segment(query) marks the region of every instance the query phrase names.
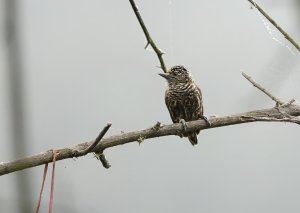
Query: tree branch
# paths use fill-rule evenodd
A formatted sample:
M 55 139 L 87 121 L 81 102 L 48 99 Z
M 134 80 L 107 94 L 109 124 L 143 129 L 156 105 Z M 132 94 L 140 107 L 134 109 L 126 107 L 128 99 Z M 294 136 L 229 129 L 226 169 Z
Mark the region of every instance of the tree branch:
M 300 116 L 300 106 L 290 104 L 277 107 L 266 109 L 247 112 L 228 116 L 213 118 L 209 119 L 212 126 L 208 127 L 206 122 L 202 120 L 188 122 L 187 132 L 232 125 L 259 121 L 288 122 L 300 124 L 300 120 L 295 116 Z M 101 152 L 110 147 L 121 145 L 132 142 L 138 142 L 142 137 L 144 142 L 147 139 L 171 135 L 177 135 L 184 132 L 182 124 L 172 124 L 153 128 L 153 127 L 141 130 L 115 135 L 102 139 L 100 144 L 99 144 L 92 150 L 95 152 Z M 51 162 L 53 157 L 52 150 L 51 150 L 10 162 L 0 162 L 0 175 L 2 175 L 21 170 L 37 166 Z M 79 150 L 84 150 L 91 145 L 95 141 L 91 141 L 60 149 L 56 150 L 59 153 L 57 157 L 57 161 L 65 159 L 76 157 Z M 178 139 L 179 140 L 185 140 L 183 139 Z
M 135 0 L 129 0 L 133 10 L 136 16 L 143 31 L 147 40 L 147 45 L 146 43 L 145 49 L 147 48 L 149 44 L 150 44 L 153 49 L 157 55 L 160 62 L 161 68 L 165 73 L 167 72 L 167 68 L 166 67 L 162 56 L 164 53 L 158 48 L 150 35 L 149 31 L 147 30 L 146 25 L 145 25 L 137 7 L 134 1 Z
M 290 43 L 299 51 L 300 51 L 300 47 L 298 43 L 285 31 L 269 16 L 257 3 L 252 0 L 248 0 L 263 16 L 269 20 L 271 24 L 277 28 Z
M 87 142 L 73 146 L 56 150 L 58 153 L 57 160 L 61 160 L 81 156 L 91 152 L 95 152 L 97 157 L 105 168 L 109 168 L 110 166 L 103 153 L 104 150 L 110 147 L 121 145 L 132 142 L 137 142 L 140 144 L 147 139 L 171 135 L 180 135 L 185 132 L 193 132 L 199 130 L 219 127 L 244 123 L 263 121 L 268 122 L 286 122 L 295 123 L 300 125 L 300 119 L 297 117 L 300 116 L 300 105 L 293 105 L 294 99 L 285 104 L 252 79 L 252 78 L 244 73 L 241 74 L 257 88 L 266 94 L 273 100 L 278 103 L 276 107 L 272 108 L 247 112 L 234 115 L 215 118 L 211 118 L 209 121 L 210 125 L 208 125 L 206 121 L 202 120 L 191 121 L 187 123 L 187 127 L 185 128 L 179 123 L 162 126 L 160 122 L 157 122 L 153 127 L 146 129 L 115 135 L 101 140 L 111 125 L 112 124 L 107 124 L 96 139 L 95 141 Z M 48 151 L 21 159 L 9 162 L 0 162 L 0 176 L 6 174 L 51 162 L 53 157 L 53 150 Z
M 274 101 L 275 101 L 277 106 L 282 105 L 285 103 L 283 102 L 274 96 L 267 90 L 261 86 L 261 85 L 257 83 L 248 75 L 243 72 L 242 73 L 242 74 L 248 81 L 252 83 L 253 86 L 257 88 L 269 97 Z
M 101 139 L 111 125 L 109 124 L 105 127 L 95 141 L 87 142 L 56 150 L 58 154 L 56 159 L 57 161 L 69 158 L 78 157 L 94 151 L 101 161 L 104 167 L 108 168 L 110 166 L 103 153 L 104 150 L 111 147 L 121 145 L 132 142 L 138 142 L 139 144 L 147 139 L 171 135 L 180 135 L 183 133 L 206 129 L 226 126 L 245 123 L 262 121 L 269 122 L 287 122 L 300 124 L 300 119 L 297 117 L 300 116 L 300 105 L 293 105 L 293 100 L 286 104 L 285 104 L 258 84 L 253 81 L 251 77 L 243 73 L 244 77 L 250 81 L 253 85 L 265 93 L 277 103 L 279 103 L 277 107 L 241 113 L 233 115 L 208 119 L 211 125 L 209 125 L 203 120 L 199 120 L 188 122 L 186 129 L 179 123 L 162 126 L 158 122 L 154 127 L 115 135 Z M 37 166 L 51 162 L 53 157 L 52 149 L 47 151 L 20 159 L 9 162 L 0 162 L 0 176 L 17 171 Z M 137 18 L 142 28 L 147 40 L 146 48 L 150 44 L 158 56 L 162 68 L 165 73 L 167 70 L 162 57 L 163 53 L 154 43 L 145 25 L 133 0 L 129 0 Z M 283 33 L 288 40 L 295 45 L 287 34 L 255 3 L 251 0 L 247 0 L 250 2 L 281 32 Z M 300 50 L 298 45 L 296 42 L 296 48 Z
M 97 145 L 98 145 L 101 140 L 111 126 L 113 124 L 109 123 L 108 123 L 99 134 L 95 140 L 90 146 L 83 150 L 79 151 L 78 150 L 77 156 L 74 157 L 77 157 L 82 156 L 87 154 L 91 152 L 92 152 L 92 151 L 96 146 Z

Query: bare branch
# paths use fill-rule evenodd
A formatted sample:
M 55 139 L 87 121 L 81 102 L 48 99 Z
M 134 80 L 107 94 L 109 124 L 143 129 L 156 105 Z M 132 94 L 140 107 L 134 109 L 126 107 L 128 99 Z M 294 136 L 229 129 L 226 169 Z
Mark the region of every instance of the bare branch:
M 101 152 L 99 152 L 95 153 L 95 157 L 102 163 L 103 167 L 107 169 L 111 167 L 111 166 L 107 160 L 102 150 Z
M 242 73 L 242 74 L 247 80 L 253 84 L 253 86 L 257 88 L 264 93 L 274 101 L 275 101 L 277 106 L 279 105 L 283 105 L 285 103 L 283 102 L 274 96 L 267 90 L 261 86 L 261 85 L 257 83 L 248 75 L 243 72 Z
M 93 150 L 99 143 L 108 130 L 111 126 L 113 124 L 109 123 L 102 129 L 102 130 L 97 137 L 93 143 L 88 147 L 83 150 L 79 151 L 78 152 L 76 156 L 77 157 L 85 155 L 93 151 Z M 99 160 L 100 160 L 103 166 L 108 169 L 110 166 L 109 162 L 107 161 L 103 152 L 103 151 L 99 152 L 95 152 L 95 157 Z
M 269 16 L 257 3 L 252 0 L 248 0 L 254 7 L 258 9 L 258 10 L 263 16 L 269 20 L 271 24 L 277 28 L 290 43 L 299 51 L 300 51 L 300 47 L 298 43 L 285 31 Z
M 234 115 L 208 119 L 212 126 L 208 126 L 206 122 L 203 120 L 192 121 L 187 123 L 188 125 L 186 131 L 191 132 L 204 129 L 213 128 L 244 123 L 262 121 L 266 121 L 299 123 L 299 120 L 294 116 L 300 116 L 300 106 L 291 104 L 289 105 L 284 105 L 274 108 L 252 111 Z M 159 126 L 155 125 L 156 128 L 151 127 L 146 129 L 115 135 L 102 139 L 101 141 L 92 151 L 101 153 L 104 150 L 110 147 L 121 145 L 132 142 L 136 142 L 142 138 L 145 142 L 147 139 L 171 135 L 177 135 L 184 132 L 181 124 L 173 124 L 171 125 Z M 0 163 L 0 175 L 2 175 L 21 170 L 41 165 L 52 161 L 53 155 L 52 150 L 44 152 L 21 159 L 9 162 L 4 162 Z M 92 142 L 87 142 L 57 150 L 58 153 L 57 160 L 61 160 L 78 156 L 78 150 L 84 150 L 95 142 L 91 141 Z M 178 139 L 179 140 L 185 140 L 183 139 Z
M 134 1 L 135 0 L 129 0 L 133 10 L 139 22 L 140 26 L 141 26 L 147 40 L 147 45 L 146 43 L 145 49 L 147 48 L 149 44 L 150 44 L 153 49 L 157 55 L 160 62 L 161 67 L 160 67 L 165 73 L 167 72 L 167 68 L 166 67 L 162 56 L 164 53 L 158 48 L 150 35 L 149 31 L 147 30 L 146 25 L 145 25 L 137 7 Z
M 288 102 L 284 104 L 283 105 L 283 106 L 287 106 L 290 105 L 295 102 L 295 99 L 293 99 Z
M 102 130 L 99 134 L 95 140 L 90 146 L 83 150 L 79 151 L 78 152 L 76 157 L 85 155 L 91 152 L 101 140 L 111 126 L 113 124 L 109 123 L 102 129 Z
M 299 118 L 294 116 L 289 118 L 283 117 L 285 118 L 277 118 L 261 117 L 257 117 L 247 116 L 243 116 L 243 118 L 252 119 L 254 121 L 259 121 L 274 122 L 274 121 L 281 122 L 288 122 L 298 124 L 300 125 L 300 120 Z

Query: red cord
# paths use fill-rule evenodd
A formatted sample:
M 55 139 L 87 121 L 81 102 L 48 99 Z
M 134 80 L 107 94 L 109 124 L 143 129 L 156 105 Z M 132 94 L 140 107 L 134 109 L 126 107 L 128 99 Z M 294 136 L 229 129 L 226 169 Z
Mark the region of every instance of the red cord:
M 41 189 L 40 192 L 38 200 L 38 202 L 35 213 L 38 213 L 39 211 L 41 201 L 42 195 L 43 190 L 46 177 L 48 168 L 48 164 L 49 163 L 45 164 L 43 176 Z
M 49 208 L 49 213 L 52 213 L 53 205 L 53 199 L 54 189 L 55 171 L 55 166 L 56 158 L 58 154 L 59 153 L 55 150 L 52 150 L 53 154 L 53 162 L 52 172 L 51 185 L 50 199 Z M 44 169 L 42 184 L 42 185 L 39 196 L 38 201 L 38 202 L 35 213 L 38 213 L 39 211 L 40 206 L 41 202 L 42 194 L 44 187 L 44 185 L 47 173 L 48 167 L 48 163 L 46 163 Z
M 54 186 L 55 174 L 55 167 L 56 157 L 58 154 L 58 152 L 54 150 L 53 151 L 53 163 L 52 172 L 51 185 L 50 200 L 49 209 L 49 213 L 52 213 L 53 203 Z

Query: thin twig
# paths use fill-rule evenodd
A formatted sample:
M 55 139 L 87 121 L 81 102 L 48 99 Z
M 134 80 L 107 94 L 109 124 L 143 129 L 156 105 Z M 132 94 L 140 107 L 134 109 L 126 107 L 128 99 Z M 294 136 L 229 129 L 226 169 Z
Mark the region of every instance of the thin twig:
M 261 117 L 244 116 L 243 117 L 243 118 L 250 119 L 252 119 L 254 121 L 258 121 L 275 122 L 287 122 L 294 123 L 300 125 L 300 119 L 297 117 L 291 117 L 277 118 Z
M 160 67 L 165 73 L 167 72 L 167 68 L 166 67 L 162 56 L 164 53 L 158 48 L 150 35 L 149 31 L 147 30 L 146 25 L 145 25 L 137 7 L 134 1 L 135 0 L 129 0 L 133 10 L 139 22 L 140 26 L 141 26 L 147 40 L 147 45 L 146 43 L 145 49 L 147 48 L 149 44 L 150 44 L 153 49 L 157 55 L 160 62 L 161 67 Z
M 90 146 L 85 149 L 81 151 L 78 151 L 78 156 L 82 156 L 87 154 L 93 150 L 98 144 L 106 133 L 111 126 L 113 124 L 109 123 L 102 129 L 102 130 L 99 134 L 95 140 Z
M 293 99 L 288 102 L 284 104 L 283 105 L 283 106 L 287 106 L 293 104 L 295 101 L 295 99 Z
M 252 83 L 252 85 L 260 90 L 264 93 L 274 101 L 276 102 L 276 105 L 282 105 L 285 103 L 283 102 L 274 96 L 268 91 L 259 84 L 254 81 L 251 77 L 243 72 L 242 73 L 242 74 L 248 81 Z
M 188 122 L 186 132 L 194 132 L 194 131 L 231 125 L 260 121 L 262 117 L 268 118 L 268 121 L 280 122 L 285 117 L 284 121 L 294 123 L 298 122 L 294 116 L 300 116 L 300 105 L 291 104 L 287 106 L 280 106 L 280 111 L 273 107 L 268 109 L 259 110 L 221 117 L 212 118 L 208 119 L 212 126 L 208 126 L 204 119 Z M 141 137 L 145 141 L 150 141 L 147 139 L 171 135 L 176 135 L 184 131 L 181 124 L 172 124 L 170 125 L 166 125 L 156 128 L 151 127 L 147 129 L 118 134 L 102 139 L 100 143 L 91 151 L 96 152 L 101 152 L 110 147 L 121 145 L 132 142 L 137 142 Z M 0 162 L 0 176 L 6 174 L 25 169 L 41 165 L 52 161 L 53 157 L 52 151 L 48 151 L 9 162 Z M 77 157 L 77 150 L 82 150 L 82 147 L 88 147 L 95 141 L 83 143 L 57 150 L 60 153 L 57 157 L 57 161 L 69 158 Z M 292 116 L 292 118 L 286 117 L 284 116 L 287 115 Z
M 277 28 L 290 43 L 299 51 L 300 51 L 300 47 L 298 43 L 285 31 L 269 16 L 257 3 L 252 0 L 248 0 L 254 7 L 258 9 L 258 10 L 263 16 L 269 20 L 271 24 Z
M 111 167 L 110 163 L 108 162 L 103 152 L 98 152 L 100 153 L 95 153 L 96 156 L 99 161 L 100 159 L 101 164 L 102 162 L 103 167 L 107 169 Z

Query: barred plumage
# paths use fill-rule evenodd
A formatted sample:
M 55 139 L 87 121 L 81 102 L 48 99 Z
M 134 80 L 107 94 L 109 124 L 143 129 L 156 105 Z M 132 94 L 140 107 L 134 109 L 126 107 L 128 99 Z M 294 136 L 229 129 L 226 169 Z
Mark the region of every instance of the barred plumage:
M 165 102 L 170 114 L 173 123 L 179 123 L 182 119 L 185 121 L 190 121 L 197 120 L 203 117 L 203 109 L 202 96 L 200 88 L 195 84 L 189 72 L 185 67 L 180 65 L 172 67 L 167 73 L 163 74 L 159 74 L 167 80 L 168 84 L 168 88 L 165 93 Z M 197 144 L 197 135 L 200 131 L 189 133 L 185 133 L 179 137 L 188 137 L 188 138 L 192 145 Z

